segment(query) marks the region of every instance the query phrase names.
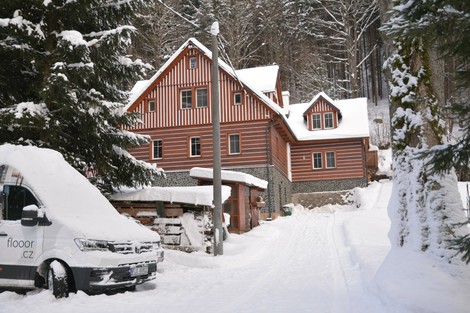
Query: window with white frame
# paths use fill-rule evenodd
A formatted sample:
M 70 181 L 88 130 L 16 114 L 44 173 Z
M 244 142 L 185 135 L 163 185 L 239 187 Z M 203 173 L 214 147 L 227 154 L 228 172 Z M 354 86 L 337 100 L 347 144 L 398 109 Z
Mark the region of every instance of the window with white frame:
M 207 107 L 208 105 L 208 92 L 207 88 L 199 88 L 197 89 L 196 90 L 196 107 Z
M 155 102 L 154 100 L 150 100 L 149 102 L 148 100 L 148 111 L 150 112 L 154 112 L 155 110 Z
M 327 129 L 332 128 L 334 127 L 333 118 L 333 113 L 331 112 L 327 112 L 329 113 L 324 113 L 324 128 Z
M 312 129 L 321 129 L 322 127 L 321 118 L 321 114 L 313 114 L 312 117 Z
M 241 105 L 242 103 L 242 96 L 241 92 L 235 92 L 233 95 L 234 100 L 234 104 L 237 105 Z
M 322 153 L 320 152 L 314 152 L 313 151 L 312 156 L 313 169 L 322 169 L 323 167 L 322 157 Z
M 201 156 L 201 142 L 200 137 L 190 137 L 190 156 L 193 157 L 197 157 Z
M 187 109 L 192 107 L 192 90 L 190 89 L 185 89 L 180 91 L 181 107 L 183 109 Z
M 152 159 L 162 159 L 163 155 L 163 142 L 161 139 L 157 139 L 152 141 Z
M 335 168 L 336 166 L 336 159 L 335 152 L 327 152 L 325 153 L 326 159 L 326 168 Z
M 241 149 L 240 134 L 229 134 L 229 154 L 239 154 L 241 153 Z
M 191 69 L 195 69 L 197 66 L 197 58 L 195 57 L 190 57 L 189 62 L 189 68 Z

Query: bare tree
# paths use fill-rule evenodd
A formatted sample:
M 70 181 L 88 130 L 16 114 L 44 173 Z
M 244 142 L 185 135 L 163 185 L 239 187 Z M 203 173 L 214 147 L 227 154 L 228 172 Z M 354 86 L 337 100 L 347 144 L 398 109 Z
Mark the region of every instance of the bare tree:
M 360 72 L 361 66 L 371 55 L 375 48 L 361 54 L 364 50 L 361 46 L 362 40 L 366 36 L 369 29 L 379 18 L 379 13 L 377 0 L 315 0 L 316 6 L 313 11 L 313 23 L 316 27 L 312 29 L 319 29 L 322 33 L 313 35 L 321 38 L 320 42 L 324 51 L 325 60 L 332 68 L 330 70 L 333 78 L 338 78 L 336 82 L 338 86 L 346 96 L 356 97 L 359 96 L 361 88 L 361 76 Z

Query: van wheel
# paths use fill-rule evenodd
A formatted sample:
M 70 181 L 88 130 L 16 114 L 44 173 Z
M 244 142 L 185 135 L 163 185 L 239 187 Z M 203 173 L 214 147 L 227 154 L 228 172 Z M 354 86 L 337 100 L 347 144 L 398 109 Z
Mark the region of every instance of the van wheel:
M 47 279 L 47 284 L 48 288 L 53 294 L 57 298 L 68 297 L 69 290 L 68 289 L 68 277 L 66 269 L 63 264 L 58 261 L 54 261 L 49 264 Z

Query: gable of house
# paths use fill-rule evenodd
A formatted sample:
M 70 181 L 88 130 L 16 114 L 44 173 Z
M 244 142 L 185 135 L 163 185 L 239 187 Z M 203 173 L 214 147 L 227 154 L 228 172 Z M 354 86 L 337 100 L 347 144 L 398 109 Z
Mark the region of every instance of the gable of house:
M 212 69 L 211 52 L 196 40 L 192 38 L 187 41 L 161 69 L 148 81 L 139 83 L 141 87 L 133 89 L 134 93 L 127 111 L 137 112 L 141 114 L 142 123 L 138 125 L 133 129 L 146 129 L 172 127 L 184 127 L 197 125 L 210 124 L 212 120 L 211 103 L 211 93 L 212 83 L 211 77 Z M 280 112 L 281 108 L 278 104 L 256 89 L 251 87 L 249 82 L 242 81 L 230 67 L 222 61 L 219 61 L 220 69 L 219 75 L 220 93 L 220 105 L 221 123 L 234 123 L 238 122 L 269 119 Z

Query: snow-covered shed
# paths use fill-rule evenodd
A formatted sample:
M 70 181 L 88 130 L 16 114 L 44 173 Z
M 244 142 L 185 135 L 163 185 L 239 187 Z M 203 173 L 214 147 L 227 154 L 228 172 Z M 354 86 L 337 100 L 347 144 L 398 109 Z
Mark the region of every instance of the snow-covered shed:
M 260 210 L 264 206 L 264 202 L 259 194 L 267 189 L 268 182 L 246 173 L 226 170 L 222 170 L 221 175 L 222 185 L 231 187 L 231 195 L 227 201 L 223 204 L 224 213 L 230 214 L 230 219 L 228 227 L 229 231 L 235 233 L 243 233 L 248 231 L 259 224 Z M 193 167 L 190 171 L 190 176 L 198 180 L 198 184 L 203 186 L 208 184 L 212 186 L 213 176 L 213 170 L 210 168 Z

